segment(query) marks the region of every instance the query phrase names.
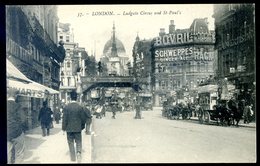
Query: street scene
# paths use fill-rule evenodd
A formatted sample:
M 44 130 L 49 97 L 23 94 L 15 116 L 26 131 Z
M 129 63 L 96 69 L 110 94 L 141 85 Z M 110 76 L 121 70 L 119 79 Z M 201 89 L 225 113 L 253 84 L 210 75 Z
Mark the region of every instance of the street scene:
M 256 120 L 255 39 L 255 4 L 203 4 L 142 5 L 18 5 L 6 6 L 6 44 L 7 114 L 7 164 L 88 163 L 255 163 L 257 151 L 256 146 Z
M 244 125 L 239 128 L 229 127 L 230 128 L 212 125 L 200 125 L 197 120 L 187 120 L 171 121 L 161 117 L 161 112 L 159 109 L 151 112 L 143 112 L 143 119 L 136 121 L 133 117 L 133 112 L 128 112 L 119 114 L 117 119 L 111 121 L 110 117 L 103 120 L 95 119 L 93 126 L 95 133 L 93 136 L 93 145 L 92 162 L 95 163 L 245 163 L 255 162 L 256 146 L 256 141 L 255 124 Z

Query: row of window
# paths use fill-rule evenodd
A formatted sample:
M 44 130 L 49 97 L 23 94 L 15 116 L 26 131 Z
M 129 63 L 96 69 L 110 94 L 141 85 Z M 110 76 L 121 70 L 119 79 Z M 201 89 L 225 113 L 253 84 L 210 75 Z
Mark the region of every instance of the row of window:
M 15 42 L 11 39 L 8 37 L 7 36 L 6 47 L 6 51 L 12 55 L 28 63 L 32 63 L 32 58 L 33 60 L 32 54 L 22 47 Z
M 221 43 L 228 41 L 233 40 L 240 36 L 246 36 L 250 34 L 252 30 L 252 26 L 248 23 L 250 22 L 244 21 L 243 23 L 239 23 L 242 25 L 237 25 L 239 24 L 238 21 L 233 20 L 229 20 L 223 25 L 219 27 L 218 26 L 219 31 L 218 40 L 222 42 Z
M 166 90 L 170 88 L 171 89 L 177 89 L 182 87 L 183 86 L 180 80 L 160 80 L 162 81 L 158 81 L 157 88 L 156 88 L 157 90 L 161 89 L 162 90 Z M 197 78 L 197 80 L 195 82 L 191 81 L 187 81 L 187 84 L 185 84 L 189 87 L 194 87 L 201 83 L 202 82 L 203 82 L 208 78 Z
M 29 64 L 32 64 L 33 59 L 34 60 L 40 63 L 44 61 L 44 59 L 43 52 L 36 48 L 32 45 L 29 46 L 29 50 L 26 49 L 22 47 L 15 42 L 11 39 L 8 36 L 7 38 L 6 47 L 6 51 L 12 55 L 16 57 Z M 56 67 L 53 65 L 50 66 L 51 74 L 52 78 L 59 78 L 59 67 Z
M 174 73 L 191 72 L 213 72 L 213 66 L 212 62 L 209 63 L 197 65 L 181 66 L 174 66 L 170 67 L 162 66 L 161 67 L 157 69 L 157 73 Z
M 224 75 L 229 75 L 230 73 L 230 68 L 235 68 L 235 69 L 239 66 L 245 66 L 246 64 L 246 52 L 244 49 L 243 51 L 239 51 L 235 52 L 236 53 L 231 52 L 222 56 L 223 57 L 222 62 L 219 63 L 223 64 L 222 69 L 224 71 L 222 71 Z
M 76 86 L 74 77 L 61 77 L 61 86 Z

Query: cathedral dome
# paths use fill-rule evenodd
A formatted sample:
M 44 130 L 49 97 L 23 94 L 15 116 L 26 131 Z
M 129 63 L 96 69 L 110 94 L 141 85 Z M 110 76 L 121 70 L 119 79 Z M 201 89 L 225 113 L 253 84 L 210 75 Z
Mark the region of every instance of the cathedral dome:
M 125 48 L 123 44 L 119 39 L 115 38 L 117 51 L 118 54 L 122 54 L 123 53 L 124 55 L 125 51 L 126 53 Z M 103 54 L 106 54 L 111 52 L 113 40 L 111 37 L 111 39 L 107 41 L 105 45 L 103 50 Z

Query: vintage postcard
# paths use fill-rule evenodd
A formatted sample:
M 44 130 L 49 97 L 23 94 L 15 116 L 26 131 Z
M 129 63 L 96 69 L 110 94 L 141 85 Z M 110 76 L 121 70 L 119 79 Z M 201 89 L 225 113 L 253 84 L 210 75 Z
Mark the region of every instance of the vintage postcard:
M 37 164 L 50 163 L 211 163 L 256 163 L 256 123 L 255 36 L 255 4 L 237 4 L 158 4 L 118 5 L 114 4 L 104 5 L 6 5 L 6 27 L 7 107 L 7 163 Z

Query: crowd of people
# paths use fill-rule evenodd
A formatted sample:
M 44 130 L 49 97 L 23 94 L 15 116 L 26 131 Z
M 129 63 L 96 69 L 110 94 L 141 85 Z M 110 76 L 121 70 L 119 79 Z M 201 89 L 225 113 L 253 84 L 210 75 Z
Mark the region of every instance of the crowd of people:
M 113 96 L 109 99 L 105 99 L 101 97 L 98 101 L 90 101 L 85 103 L 86 107 L 90 109 L 92 113 L 97 119 L 101 119 L 106 116 L 106 112 L 111 112 L 112 114 L 111 118 L 116 120 L 116 116 L 117 112 L 121 113 L 127 111 L 131 111 L 135 110 L 136 114 L 134 117 L 136 119 L 141 119 L 141 110 L 144 108 L 141 108 L 142 104 L 143 104 L 140 99 L 136 100 L 132 100 L 134 101 L 131 103 L 128 101 L 126 101 L 123 99 L 118 98 L 116 95 L 111 95 Z

